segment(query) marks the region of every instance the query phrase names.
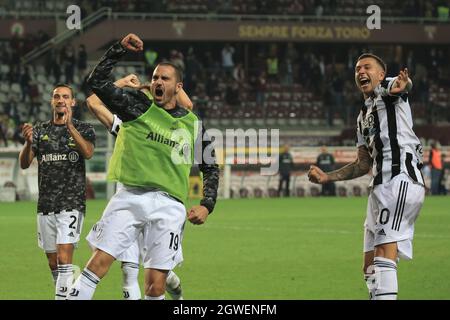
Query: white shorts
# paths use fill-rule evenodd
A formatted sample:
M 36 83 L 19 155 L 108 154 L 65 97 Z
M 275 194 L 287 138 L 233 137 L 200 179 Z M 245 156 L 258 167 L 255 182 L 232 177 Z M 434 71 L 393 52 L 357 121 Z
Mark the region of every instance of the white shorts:
M 139 252 L 143 251 L 143 262 L 144 268 L 150 268 L 166 270 L 171 270 L 183 260 L 181 245 L 181 241 L 186 215 L 186 210 L 183 204 L 169 197 L 164 192 L 148 191 L 137 188 L 125 187 L 118 190 L 116 194 L 112 197 L 105 210 L 101 219 L 96 225 L 95 236 L 88 236 L 87 239 L 91 246 L 106 252 L 121 261 L 136 262 Z M 137 239 L 141 233 L 143 237 L 143 244 L 140 251 Z M 132 246 L 131 252 L 124 253 Z
M 139 233 L 138 238 L 132 243 L 133 244 L 115 259 L 121 262 L 128 262 L 137 264 L 142 263 L 145 253 L 146 249 L 144 245 L 144 238 L 143 233 Z M 86 238 L 92 249 L 94 250 L 96 248 L 92 244 L 96 242 L 96 238 L 101 236 L 101 233 L 99 231 L 99 223 L 95 223 Z
M 75 248 L 79 240 L 84 218 L 84 214 L 76 210 L 68 211 L 64 210 L 57 214 L 51 213 L 44 215 L 38 212 L 37 219 L 38 245 L 42 249 L 47 253 L 56 252 L 56 244 L 74 244 Z
M 365 229 L 364 240 L 364 252 L 373 251 L 376 246 L 387 243 L 397 242 L 399 258 L 408 259 L 412 259 L 413 253 L 412 246 L 412 242 L 414 234 L 414 224 L 418 216 L 424 200 L 425 194 L 425 188 L 421 185 L 416 183 L 407 175 L 402 173 L 387 183 L 375 186 L 371 191 L 369 195 L 366 219 L 364 225 Z

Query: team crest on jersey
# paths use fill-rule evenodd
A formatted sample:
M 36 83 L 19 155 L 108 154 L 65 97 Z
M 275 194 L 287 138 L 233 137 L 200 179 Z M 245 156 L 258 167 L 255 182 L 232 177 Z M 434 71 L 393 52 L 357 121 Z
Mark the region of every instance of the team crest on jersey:
M 41 141 L 48 141 L 49 139 L 48 135 L 46 134 L 41 137 Z
M 375 118 L 373 114 L 371 113 L 367 115 L 367 117 L 362 121 L 363 129 L 363 136 L 367 139 L 371 136 L 375 135 L 377 132 L 377 130 L 375 126 Z
M 68 158 L 70 162 L 77 162 L 79 159 L 79 154 L 77 152 L 73 151 L 69 153 Z
M 368 127 L 372 128 L 374 125 L 375 121 L 374 116 L 373 114 L 369 114 L 363 121 L 363 123 L 364 127 Z

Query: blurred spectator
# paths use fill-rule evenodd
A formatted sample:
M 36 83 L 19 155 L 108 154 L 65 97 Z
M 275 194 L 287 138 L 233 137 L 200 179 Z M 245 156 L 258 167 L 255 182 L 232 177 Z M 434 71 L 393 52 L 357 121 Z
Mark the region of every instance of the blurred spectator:
M 334 170 L 335 161 L 333 155 L 327 152 L 327 150 L 326 146 L 322 146 L 321 151 L 317 159 L 316 164 L 323 172 L 330 172 Z M 336 183 L 332 182 L 331 183 L 327 183 L 322 185 L 322 190 L 321 192 L 322 196 L 335 196 L 336 194 L 336 189 L 335 184 Z
M 294 68 L 292 62 L 290 58 L 286 58 L 281 64 L 280 70 L 281 72 L 282 78 L 281 83 L 285 85 L 292 85 L 294 82 L 293 74 L 294 72 Z
M 341 114 L 343 111 L 344 99 L 343 95 L 344 89 L 344 79 L 341 77 L 339 72 L 335 68 L 333 71 L 331 83 L 332 102 L 332 107 L 329 113 L 329 125 L 331 126 L 333 125 L 333 121 L 335 114 Z M 324 85 L 327 86 L 327 84 Z
M 442 160 L 442 156 L 438 143 L 434 142 L 431 145 L 431 147 L 429 159 L 429 165 L 431 169 L 431 191 L 432 195 L 438 195 L 439 193 L 439 189 L 440 181 L 442 174 L 443 167 Z
M 419 96 L 419 101 L 424 104 L 428 103 L 429 99 L 429 88 L 430 90 L 429 82 L 426 76 L 419 78 L 416 83 L 416 89 Z
M 187 54 L 185 66 L 186 67 L 184 81 L 183 85 L 186 89 L 186 92 L 192 92 L 195 88 L 199 79 L 203 76 L 203 67 L 195 55 L 193 47 L 190 47 Z
M 173 49 L 170 53 L 170 62 L 176 65 L 180 70 L 184 72 L 185 68 L 184 58 L 183 54 L 180 51 L 174 50 Z
M 53 76 L 55 79 L 55 83 L 58 83 L 60 80 L 61 71 L 60 66 L 60 56 L 58 53 L 56 48 L 52 48 L 46 55 L 45 60 L 45 66 L 46 76 L 48 77 Z
M 264 106 L 265 98 L 265 93 L 267 81 L 266 74 L 264 71 L 260 73 L 258 77 L 256 77 L 256 81 L 254 85 L 256 98 L 256 102 L 259 108 Z
M 202 59 L 205 69 L 212 73 L 218 73 L 221 68 L 219 60 L 214 58 L 212 52 L 209 50 L 207 50 L 204 55 L 204 59 Z
M 2 113 L 0 113 L 0 138 L 3 142 L 3 146 L 6 147 L 8 147 L 7 131 L 8 131 L 8 119 L 7 121 L 8 116 Z
M 225 99 L 226 103 L 236 109 L 240 104 L 239 89 L 239 84 L 235 82 L 233 82 L 227 86 L 226 90 Z
M 221 4 L 219 8 L 218 7 L 218 12 L 221 13 L 228 14 L 232 12 L 232 0 L 224 0 L 219 2 L 221 3 Z
M 324 11 L 324 9 L 321 3 L 320 3 L 316 6 L 315 11 L 315 15 L 319 17 L 323 15 Z
M 28 117 L 32 116 L 36 119 L 40 111 L 40 95 L 38 86 L 36 82 L 31 82 L 29 93 L 30 99 L 30 107 Z
M 361 96 L 359 92 L 355 89 L 355 85 L 354 81 L 345 80 L 343 91 L 344 91 L 343 98 L 344 110 L 344 122 L 346 126 L 355 126 L 355 120 L 359 111 L 355 106 L 359 104 L 361 100 Z
M 279 81 L 278 77 L 279 73 L 279 62 L 277 54 L 277 47 L 275 46 L 271 46 L 269 55 L 266 60 L 267 72 L 267 80 L 270 82 L 277 82 Z
M 86 49 L 84 44 L 82 44 L 79 46 L 78 53 L 78 57 L 77 61 L 78 65 L 78 72 L 79 70 L 80 77 L 84 77 L 87 67 L 87 54 Z
M 279 156 L 279 168 L 280 178 L 278 192 L 278 196 L 281 196 L 282 192 L 285 198 L 290 196 L 290 175 L 294 168 L 294 163 L 293 158 L 290 152 L 290 145 L 285 145 L 282 150 Z
M 197 98 L 195 101 L 195 113 L 197 113 L 201 119 L 205 119 L 207 116 L 207 111 L 206 113 L 208 101 L 209 99 L 205 92 L 205 91 L 202 90 L 197 97 Z
M 227 43 L 222 50 L 222 66 L 224 70 L 228 76 L 231 76 L 234 66 L 233 56 L 235 51 L 235 50 L 231 45 Z
M 29 67 L 27 66 L 25 66 L 22 70 L 20 78 L 20 85 L 22 93 L 22 97 L 21 101 L 24 102 L 29 95 L 29 91 L 31 78 L 29 72 Z
M 64 66 L 65 76 L 65 82 L 68 84 L 72 84 L 74 81 L 74 77 L 76 61 L 74 49 L 72 45 L 70 45 L 64 48 L 66 49 L 63 52 L 63 58 L 62 62 Z
M 448 1 L 444 0 L 440 0 L 438 5 L 437 8 L 437 15 L 440 21 L 441 21 L 445 22 L 449 20 L 449 14 L 450 8 L 449 10 L 449 5 Z
M 295 1 L 292 1 L 287 12 L 290 14 L 301 15 L 304 13 L 304 7 L 302 1 L 298 0 L 293 0 Z
M 16 124 L 19 123 L 18 101 L 18 99 L 17 95 L 10 91 L 7 98 L 8 100 L 5 106 L 5 111 L 6 115 L 13 119 Z
M 213 97 L 217 95 L 220 95 L 219 86 L 219 82 L 216 73 L 213 72 L 209 74 L 209 77 L 206 82 L 206 93 L 209 97 Z

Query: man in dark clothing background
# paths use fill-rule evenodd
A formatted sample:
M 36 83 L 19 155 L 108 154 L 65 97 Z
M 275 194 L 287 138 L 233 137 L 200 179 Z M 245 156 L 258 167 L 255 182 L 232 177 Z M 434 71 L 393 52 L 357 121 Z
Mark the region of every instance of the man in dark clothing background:
M 285 185 L 284 190 L 284 196 L 287 197 L 290 195 L 290 175 L 294 164 L 292 155 L 289 152 L 289 145 L 285 145 L 282 152 L 279 157 L 279 165 L 280 179 L 278 191 L 278 195 L 281 196 L 281 193 L 283 189 L 283 184 Z
M 329 172 L 334 170 L 334 166 L 335 162 L 333 155 L 327 152 L 327 148 L 324 146 L 321 147 L 321 152 L 318 157 L 316 162 L 318 162 L 316 164 L 319 168 L 325 172 Z M 322 196 L 336 196 L 335 183 L 333 182 L 329 183 L 327 183 L 322 185 L 322 193 L 321 191 Z

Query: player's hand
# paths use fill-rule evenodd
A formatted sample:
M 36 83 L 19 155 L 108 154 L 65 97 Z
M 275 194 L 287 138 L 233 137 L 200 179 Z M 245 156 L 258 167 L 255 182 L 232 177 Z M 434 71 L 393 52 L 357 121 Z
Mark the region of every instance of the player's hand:
M 203 206 L 197 205 L 198 206 L 193 206 L 188 212 L 188 220 L 193 224 L 199 225 L 205 223 L 206 220 L 208 216 L 209 212 L 207 208 Z
M 401 70 L 391 89 L 390 93 L 393 94 L 398 94 L 402 92 L 406 91 L 406 89 L 410 80 L 409 81 L 409 76 L 408 69 L 406 68 L 403 70 Z
M 32 143 L 33 129 L 32 125 L 29 123 L 25 123 L 22 128 L 22 134 L 26 142 L 30 144 Z
M 143 42 L 137 35 L 130 33 L 122 39 L 120 43 L 121 43 L 122 47 L 130 51 L 137 52 L 142 51 L 143 49 Z
M 329 178 L 327 174 L 322 171 L 321 169 L 314 165 L 311 165 L 308 174 L 309 181 L 314 183 L 323 184 L 329 182 Z
M 122 88 L 126 87 L 131 88 L 139 89 L 141 85 L 139 78 L 135 75 L 134 74 L 130 74 L 123 78 L 117 80 L 115 83 L 116 86 Z
M 66 126 L 68 126 L 72 125 L 72 121 L 73 111 L 71 106 L 68 106 L 64 115 L 64 122 Z

